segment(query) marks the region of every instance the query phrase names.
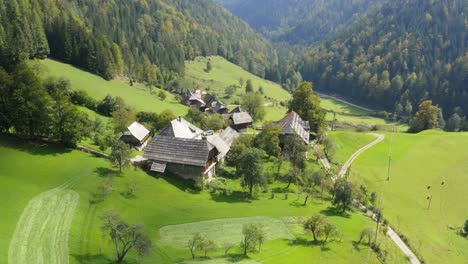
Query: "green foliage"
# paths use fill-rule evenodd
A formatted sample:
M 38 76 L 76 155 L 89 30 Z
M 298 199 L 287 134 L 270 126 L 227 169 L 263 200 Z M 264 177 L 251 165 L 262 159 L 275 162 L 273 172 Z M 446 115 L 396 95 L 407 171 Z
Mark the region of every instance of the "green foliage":
M 245 224 L 242 229 L 243 238 L 240 244 L 240 245 L 243 250 L 243 256 L 247 256 L 247 255 L 249 251 L 253 251 L 255 250 L 257 245 L 259 246 L 259 250 L 261 249 L 261 245 L 265 240 L 265 233 L 261 224 Z
M 216 131 L 223 128 L 224 126 L 224 118 L 222 115 L 218 114 L 209 114 L 202 112 L 197 108 L 195 107 L 191 107 L 188 112 L 186 116 L 187 120 L 188 120 L 195 125 L 203 129 L 204 130 L 212 130 Z
M 337 208 L 341 210 L 342 213 L 346 212 L 346 210 L 350 210 L 352 206 L 355 193 L 354 193 L 352 184 L 345 178 L 342 177 L 335 182 L 335 185 L 333 189 L 334 193 L 333 202 L 332 200 L 333 205 L 337 206 Z
M 110 158 L 113 163 L 119 167 L 120 174 L 122 171 L 123 167 L 128 166 L 130 163 L 131 153 L 131 149 L 129 145 L 118 139 L 114 142 L 114 143 L 112 147 L 112 152 L 111 150 Z
M 227 161 L 228 165 L 232 166 L 236 166 L 238 160 L 242 153 L 243 153 L 248 149 L 252 147 L 253 147 L 253 143 L 255 139 L 256 138 L 252 135 L 248 134 L 243 134 L 238 138 L 234 140 L 232 144 L 229 152 L 227 156 Z
M 468 219 L 467 219 L 464 224 L 463 229 L 463 230 L 468 237 Z
M 280 140 L 279 136 L 280 136 L 282 132 L 282 128 L 272 123 L 268 123 L 263 125 L 263 129 L 255 138 L 254 142 L 254 146 L 265 151 L 267 155 L 276 157 L 280 157 L 281 153 Z
M 326 136 L 322 137 L 321 142 L 322 143 L 324 148 L 324 152 L 328 159 L 329 160 L 333 162 L 335 159 L 336 149 L 337 147 L 335 142 L 333 138 L 329 136 L 325 135 Z
M 263 158 L 265 154 L 263 151 L 255 148 L 247 148 L 244 152 L 240 154 L 236 160 L 236 172 L 237 176 L 242 178 L 241 183 L 243 187 L 247 187 L 249 191 L 249 195 L 252 196 L 254 187 L 261 185 L 262 186 L 266 185 L 266 181 L 262 166 L 263 164 Z
M 265 114 L 265 110 L 263 97 L 261 94 L 257 93 L 246 93 L 242 99 L 241 104 L 241 108 L 249 113 L 255 121 L 260 121 L 264 118 Z
M 432 105 L 432 100 L 426 100 L 419 105 L 419 109 L 411 123 L 409 131 L 415 133 L 417 133 L 424 130 L 436 128 L 438 127 L 440 123 L 438 121 L 440 117 L 439 116 L 440 109 L 436 106 Z
M 254 90 L 253 86 L 252 81 L 251 79 L 248 79 L 246 83 L 245 89 L 245 93 L 248 94 L 248 93 L 252 93 Z
M 304 82 L 295 90 L 293 94 L 293 99 L 289 103 L 289 111 L 295 111 L 303 119 L 310 122 L 311 130 L 317 133 L 321 133 L 325 128 L 326 124 L 325 118 L 326 112 L 320 107 L 320 97 L 316 94 L 313 93 L 312 84 L 311 82 Z
M 306 230 L 312 233 L 314 242 L 318 242 L 319 239 L 322 234 L 327 223 L 328 219 L 320 214 L 316 214 L 306 220 L 303 225 L 305 230 Z
M 128 126 L 136 120 L 136 115 L 133 109 L 133 108 L 126 106 L 121 106 L 116 110 L 111 113 L 115 133 L 121 133 L 125 132 Z
M 374 235 L 374 231 L 370 228 L 366 228 L 362 230 L 359 236 L 358 244 L 360 244 L 363 240 L 367 240 L 367 244 L 370 245 L 372 238 Z

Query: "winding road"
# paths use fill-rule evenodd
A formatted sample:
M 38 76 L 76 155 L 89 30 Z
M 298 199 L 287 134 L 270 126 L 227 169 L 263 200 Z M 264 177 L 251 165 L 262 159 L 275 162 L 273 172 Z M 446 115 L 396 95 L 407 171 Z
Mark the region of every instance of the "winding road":
M 349 168 L 358 156 L 367 150 L 384 140 L 385 136 L 382 134 L 372 133 L 368 133 L 371 135 L 376 137 L 376 139 L 370 143 L 356 151 L 345 163 L 340 170 L 337 175 L 332 176 L 332 180 L 335 181 L 339 178 L 343 177 L 346 173 Z M 408 258 L 411 264 L 422 264 L 419 260 L 409 247 L 405 244 L 396 232 L 389 226 L 388 227 L 387 234 L 392 240 Z M 326 169 L 329 170 L 331 169 L 330 163 L 319 147 L 315 143 L 311 143 L 312 146 L 317 153 L 321 162 Z M 367 210 L 366 206 L 360 205 L 360 208 Z M 373 213 L 371 218 L 375 220 Z

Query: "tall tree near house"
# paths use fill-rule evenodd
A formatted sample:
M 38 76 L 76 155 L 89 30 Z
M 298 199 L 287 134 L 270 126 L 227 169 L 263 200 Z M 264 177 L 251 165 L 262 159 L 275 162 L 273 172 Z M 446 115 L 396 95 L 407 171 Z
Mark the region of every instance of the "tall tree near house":
M 304 170 L 306 166 L 305 157 L 305 153 L 308 149 L 301 138 L 295 134 L 291 135 L 286 135 L 284 138 L 284 143 L 283 153 L 286 158 L 290 161 L 292 165 L 292 169 L 289 175 L 288 180 L 288 184 L 286 188 L 287 190 L 292 182 L 297 180 L 297 176 L 299 176 Z
M 264 152 L 261 150 L 254 148 L 249 148 L 238 157 L 236 161 L 236 172 L 238 176 L 242 178 L 241 182 L 242 186 L 247 187 L 249 191 L 249 195 L 252 196 L 253 190 L 255 186 L 261 185 L 266 183 L 262 167 L 263 162 Z
M 309 121 L 311 127 L 311 131 L 316 133 L 320 133 L 324 130 L 326 126 L 326 122 L 325 118 L 326 112 L 321 108 L 320 103 L 320 97 L 313 92 L 312 82 L 304 82 L 294 91 L 292 100 L 289 103 L 289 111 L 294 111 L 299 114 L 302 119 Z
M 119 108 L 115 111 L 111 113 L 112 118 L 114 126 L 114 131 L 117 133 L 123 133 L 132 122 L 136 120 L 136 116 L 135 112 L 132 107 L 126 106 L 125 107 L 121 107 Z
M 259 148 L 265 151 L 270 158 L 271 156 L 278 157 L 281 155 L 280 139 L 279 137 L 282 132 L 282 127 L 278 126 L 271 123 L 268 123 L 263 126 L 263 130 L 257 135 L 254 141 L 254 145 Z
M 255 121 L 259 121 L 263 119 L 265 115 L 264 102 L 263 96 L 262 95 L 258 93 L 254 93 L 250 92 L 245 95 L 242 99 L 241 104 L 242 109 L 248 112 L 252 117 Z
M 139 225 L 131 225 L 123 220 L 119 214 L 112 210 L 111 210 L 104 213 L 101 217 L 103 224 L 101 228 L 103 232 L 107 233 L 110 237 L 114 245 L 116 251 L 117 261 L 118 263 L 122 263 L 129 251 L 133 249 L 140 255 L 146 255 L 150 254 L 154 246 L 150 239 L 143 231 L 143 226 Z
M 251 78 L 250 80 L 249 78 L 246 82 L 245 90 L 246 94 L 251 93 L 253 92 L 254 88 L 252 82 Z
M 110 155 L 111 161 L 119 167 L 119 172 L 122 173 L 123 168 L 128 165 L 130 164 L 131 150 L 130 146 L 120 140 L 116 140 L 112 147 L 112 150 Z

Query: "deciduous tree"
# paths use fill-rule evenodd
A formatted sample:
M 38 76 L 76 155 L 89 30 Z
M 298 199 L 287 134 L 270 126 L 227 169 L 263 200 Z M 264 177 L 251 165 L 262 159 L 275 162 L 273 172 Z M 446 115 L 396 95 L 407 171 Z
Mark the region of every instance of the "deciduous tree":
M 252 196 L 254 186 L 262 185 L 266 184 L 266 180 L 264 175 L 262 166 L 263 162 L 264 152 L 261 150 L 254 148 L 249 148 L 242 153 L 236 160 L 236 172 L 238 176 L 242 178 L 241 182 L 242 186 L 247 187 L 249 191 L 249 195 Z
M 119 167 L 119 172 L 121 173 L 124 167 L 130 164 L 131 153 L 131 149 L 129 145 L 118 139 L 114 143 L 112 147 L 112 150 L 110 155 L 111 161 Z

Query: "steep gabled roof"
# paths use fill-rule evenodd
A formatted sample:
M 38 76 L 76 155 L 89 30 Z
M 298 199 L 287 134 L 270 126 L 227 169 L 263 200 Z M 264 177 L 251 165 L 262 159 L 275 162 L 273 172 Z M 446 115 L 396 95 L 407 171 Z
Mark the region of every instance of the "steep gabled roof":
M 146 137 L 147 137 L 150 132 L 149 130 L 139 123 L 135 121 L 130 125 L 124 133 L 125 136 L 132 136 L 141 141 Z
M 221 159 L 226 156 L 230 149 L 231 145 L 235 138 L 239 137 L 240 135 L 239 133 L 230 127 L 227 128 L 227 129 L 223 131 L 220 135 L 215 135 L 209 136 L 207 137 L 207 141 L 216 147 L 219 153 L 219 154 L 218 158 Z
M 208 141 L 197 139 L 179 138 L 175 137 L 158 135 L 149 143 L 145 150 L 144 157 L 153 161 L 174 163 L 197 166 L 205 166 L 208 160 L 209 154 L 211 147 Z
M 221 138 L 230 146 L 231 146 L 234 140 L 240 136 L 240 134 L 234 129 L 230 127 L 227 127 L 220 135 Z
M 237 107 L 230 111 L 230 114 L 243 112 L 240 106 L 237 106 Z
M 237 112 L 232 114 L 232 120 L 234 125 L 245 124 L 249 123 L 253 123 L 253 120 L 249 113 L 245 112 L 241 112 L 237 113 Z
M 172 120 L 170 124 L 163 129 L 160 133 L 160 135 L 167 136 L 169 136 L 181 138 L 190 138 L 188 139 L 196 138 L 201 139 L 201 135 L 204 131 L 195 126 L 180 116 L 178 119 Z
M 308 145 L 309 141 L 309 126 L 307 121 L 302 120 L 298 114 L 296 112 L 292 111 L 293 112 L 288 113 L 284 118 L 274 123 L 282 127 L 283 133 L 284 134 L 296 134 L 302 138 Z

